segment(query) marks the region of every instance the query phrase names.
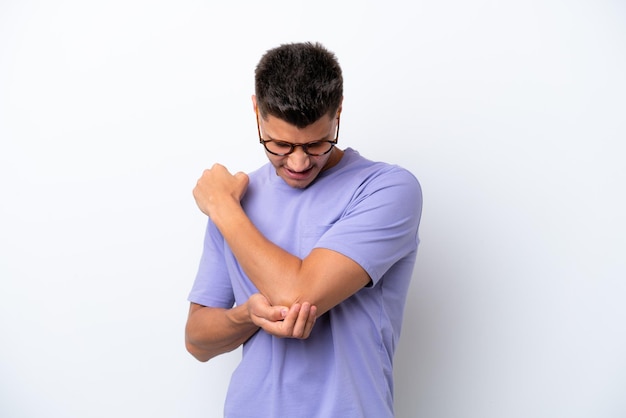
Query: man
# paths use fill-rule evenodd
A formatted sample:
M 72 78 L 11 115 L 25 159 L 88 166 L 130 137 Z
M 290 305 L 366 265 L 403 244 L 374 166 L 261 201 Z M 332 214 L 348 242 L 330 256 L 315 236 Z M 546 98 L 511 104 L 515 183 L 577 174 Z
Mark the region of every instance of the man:
M 416 257 L 422 193 L 415 177 L 401 167 L 367 160 L 350 148 L 343 150 L 337 147 L 343 95 L 343 77 L 335 56 L 320 44 L 299 43 L 282 45 L 266 52 L 255 70 L 255 94 L 252 99 L 260 141 L 270 162 L 251 174 L 231 174 L 218 163 L 202 174 L 193 193 L 199 207 L 209 218 L 202 258 L 189 299 L 191 303 L 186 330 L 187 350 L 202 362 L 243 345 L 242 360 L 231 379 L 225 406 L 225 417 L 378 417 L 393 417 L 393 357 L 400 331 L 406 295 Z

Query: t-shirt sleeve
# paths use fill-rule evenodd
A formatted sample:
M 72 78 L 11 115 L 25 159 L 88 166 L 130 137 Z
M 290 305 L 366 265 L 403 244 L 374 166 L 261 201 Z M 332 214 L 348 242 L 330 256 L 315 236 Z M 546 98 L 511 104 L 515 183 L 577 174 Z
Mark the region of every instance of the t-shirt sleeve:
M 321 236 L 315 247 L 330 249 L 339 252 L 355 261 L 367 271 L 373 283 L 376 284 L 389 268 L 400 260 L 416 250 L 419 241 L 418 230 L 422 208 L 422 195 L 420 186 L 416 178 L 408 171 L 396 166 L 391 166 L 385 170 L 375 173 L 365 180 L 342 217 Z
M 209 219 L 206 230 L 204 241 L 203 251 L 194 283 L 188 297 L 188 301 L 205 306 L 224 308 L 231 308 L 234 304 L 234 294 L 224 258 L 224 252 L 225 242 L 221 234 L 213 222 Z

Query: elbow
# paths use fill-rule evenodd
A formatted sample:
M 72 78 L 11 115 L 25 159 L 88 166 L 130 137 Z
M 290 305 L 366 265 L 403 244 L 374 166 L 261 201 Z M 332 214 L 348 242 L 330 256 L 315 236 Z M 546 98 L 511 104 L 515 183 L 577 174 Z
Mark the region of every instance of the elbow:
M 185 345 L 188 352 L 197 360 L 201 362 L 206 362 L 212 358 L 215 357 L 206 351 L 199 348 L 195 345 L 188 341 L 186 341 Z
M 296 304 L 301 304 L 306 302 L 312 305 L 317 305 L 318 300 L 312 295 L 308 294 L 304 291 L 294 289 L 291 291 L 287 289 L 281 289 L 281 291 L 276 293 L 272 295 L 265 295 L 270 302 L 274 306 L 279 306 L 290 307 Z
M 185 347 L 188 353 L 192 355 L 195 359 L 201 362 L 206 362 L 219 354 L 212 352 L 200 339 L 200 335 L 197 335 L 197 332 L 193 326 L 192 327 L 193 322 L 188 319 L 184 332 L 184 339 Z
M 328 311 L 333 306 L 328 306 L 328 303 L 319 297 L 315 295 L 302 292 L 303 293 L 283 294 L 282 293 L 275 304 L 272 300 L 272 305 L 278 305 L 288 307 L 298 304 L 303 305 L 301 304 L 307 303 L 311 306 L 315 306 L 316 312 L 316 316 L 318 317 L 322 315 Z

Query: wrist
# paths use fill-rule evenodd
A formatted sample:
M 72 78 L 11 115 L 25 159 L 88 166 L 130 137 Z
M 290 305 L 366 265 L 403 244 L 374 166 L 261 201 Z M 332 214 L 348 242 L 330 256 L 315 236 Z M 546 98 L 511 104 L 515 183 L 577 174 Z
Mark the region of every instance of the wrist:
M 233 199 L 231 200 L 226 200 L 211 208 L 209 216 L 224 236 L 230 233 L 236 233 L 236 226 L 242 222 L 237 220 L 238 219 L 245 218 L 245 214 L 239 202 Z
M 258 328 L 252 321 L 248 307 L 248 303 L 247 300 L 244 304 L 236 306 L 228 311 L 228 316 L 230 321 L 236 326 L 248 326 L 251 328 Z

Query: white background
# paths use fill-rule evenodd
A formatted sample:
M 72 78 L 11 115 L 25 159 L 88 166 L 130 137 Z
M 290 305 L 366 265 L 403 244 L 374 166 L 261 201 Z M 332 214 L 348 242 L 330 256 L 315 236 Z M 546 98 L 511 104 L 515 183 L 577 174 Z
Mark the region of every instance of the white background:
M 192 359 L 182 346 L 187 300 L 200 254 L 205 222 L 190 193 L 203 168 L 220 161 L 234 171 L 251 171 L 263 162 L 250 101 L 255 63 L 266 50 L 285 42 L 319 40 L 338 55 L 345 77 L 345 97 L 340 144 L 356 148 L 367 157 L 402 164 L 421 180 L 424 197 L 420 253 L 408 300 L 405 324 L 396 359 L 396 401 L 398 417 L 453 418 L 616 418 L 626 416 L 626 200 L 626 6 L 623 1 L 585 0 L 361 2 L 241 2 L 117 0 L 101 1 L 0 0 L 0 415 L 4 417 L 219 417 L 237 351 L 203 364 Z

